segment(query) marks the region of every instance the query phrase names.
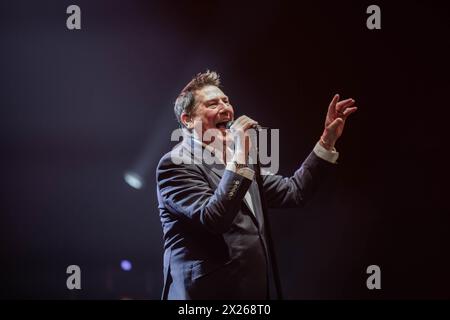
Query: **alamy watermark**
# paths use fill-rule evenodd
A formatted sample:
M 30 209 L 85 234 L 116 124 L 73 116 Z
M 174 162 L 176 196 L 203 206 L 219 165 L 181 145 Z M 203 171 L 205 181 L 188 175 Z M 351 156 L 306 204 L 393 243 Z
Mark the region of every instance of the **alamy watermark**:
M 381 29 L 381 10 L 379 6 L 377 5 L 371 5 L 367 7 L 366 12 L 366 13 L 371 15 L 366 19 L 366 25 L 369 30 L 380 29 Z
M 66 283 L 67 289 L 72 290 L 76 289 L 79 290 L 81 289 L 81 268 L 77 265 L 71 265 L 67 267 L 66 272 L 66 273 L 71 275 L 67 278 Z
M 70 30 L 80 30 L 81 28 L 81 10 L 79 6 L 75 5 L 71 5 L 67 7 L 66 12 L 66 13 L 71 15 L 67 17 L 66 23 L 66 27 Z
M 379 266 L 377 265 L 371 265 L 367 267 L 366 272 L 366 273 L 371 275 L 366 279 L 366 285 L 369 290 L 380 289 L 381 289 L 381 270 Z
M 181 145 L 179 143 L 171 152 L 171 159 L 174 164 L 225 164 L 232 159 L 235 147 L 234 144 L 233 134 L 228 130 L 224 131 L 214 128 L 203 131 L 201 128 L 202 124 L 196 124 L 195 132 L 203 132 L 199 135 L 195 135 L 185 129 L 180 128 L 173 131 L 171 135 L 171 142 L 182 142 L 182 140 L 190 140 L 193 142 L 185 144 L 185 147 L 177 147 Z M 279 129 L 251 129 L 246 130 L 245 135 L 250 141 L 248 164 L 256 164 L 259 156 L 259 163 L 262 169 L 262 173 L 271 174 L 276 174 L 279 169 Z

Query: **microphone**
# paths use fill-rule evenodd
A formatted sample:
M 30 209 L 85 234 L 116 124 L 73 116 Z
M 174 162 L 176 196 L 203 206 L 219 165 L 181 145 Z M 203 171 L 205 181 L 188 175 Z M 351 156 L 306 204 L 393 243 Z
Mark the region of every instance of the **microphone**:
M 252 128 L 259 131 L 265 129 L 269 129 L 269 128 L 261 126 L 258 124 L 254 124 Z M 230 121 L 228 121 L 226 125 L 226 129 L 230 129 L 234 122 L 234 120 Z

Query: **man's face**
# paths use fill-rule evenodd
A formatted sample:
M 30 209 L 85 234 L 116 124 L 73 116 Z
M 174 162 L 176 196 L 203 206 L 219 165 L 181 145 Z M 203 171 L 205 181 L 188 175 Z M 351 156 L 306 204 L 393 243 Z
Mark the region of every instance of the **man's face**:
M 194 122 L 194 130 L 197 137 L 202 137 L 203 142 L 208 143 L 212 142 L 210 137 L 213 136 L 223 142 L 227 138 L 226 131 L 226 123 L 234 119 L 234 111 L 227 96 L 216 86 L 207 86 L 200 89 L 195 92 L 195 99 L 196 103 L 191 120 Z M 212 134 L 204 136 L 207 130 L 211 130 Z

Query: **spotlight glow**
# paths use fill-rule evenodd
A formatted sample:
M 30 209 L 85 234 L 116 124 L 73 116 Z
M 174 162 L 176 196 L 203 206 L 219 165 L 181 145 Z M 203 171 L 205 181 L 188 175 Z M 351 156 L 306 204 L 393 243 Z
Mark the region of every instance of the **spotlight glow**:
M 127 183 L 127 184 L 136 189 L 140 189 L 142 188 L 144 184 L 142 179 L 141 176 L 133 172 L 127 172 L 124 174 L 124 178 Z
M 121 266 L 122 270 L 126 271 L 130 271 L 132 269 L 132 265 L 130 261 L 126 260 L 122 260 L 121 262 Z

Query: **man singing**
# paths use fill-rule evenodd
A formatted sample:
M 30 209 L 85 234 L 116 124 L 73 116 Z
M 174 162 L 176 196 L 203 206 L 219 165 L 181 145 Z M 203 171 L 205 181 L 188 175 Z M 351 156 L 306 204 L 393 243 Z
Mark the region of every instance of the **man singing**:
M 186 133 L 184 140 L 172 151 L 163 156 L 158 165 L 156 173 L 158 202 L 164 237 L 164 284 L 162 299 L 269 299 L 268 288 L 270 264 L 268 256 L 265 222 L 263 216 L 261 198 L 255 176 L 256 167 L 249 159 L 250 144 L 246 133 L 256 126 L 257 122 L 244 115 L 235 119 L 235 111 L 228 98 L 220 88 L 219 75 L 210 71 L 196 75 L 181 92 L 175 103 L 174 110 L 177 118 Z M 334 145 L 342 134 L 347 117 L 357 110 L 354 99 L 339 100 L 339 96 L 335 95 L 329 106 L 322 135 L 313 150 L 293 176 L 288 178 L 277 175 L 262 175 L 262 185 L 263 195 L 269 208 L 289 208 L 302 206 L 310 199 L 316 187 L 338 159 Z M 217 161 L 204 161 L 198 157 L 199 153 L 193 152 L 196 147 L 202 150 L 208 150 Z M 216 148 L 223 143 L 228 146 L 231 141 L 233 148 Z

